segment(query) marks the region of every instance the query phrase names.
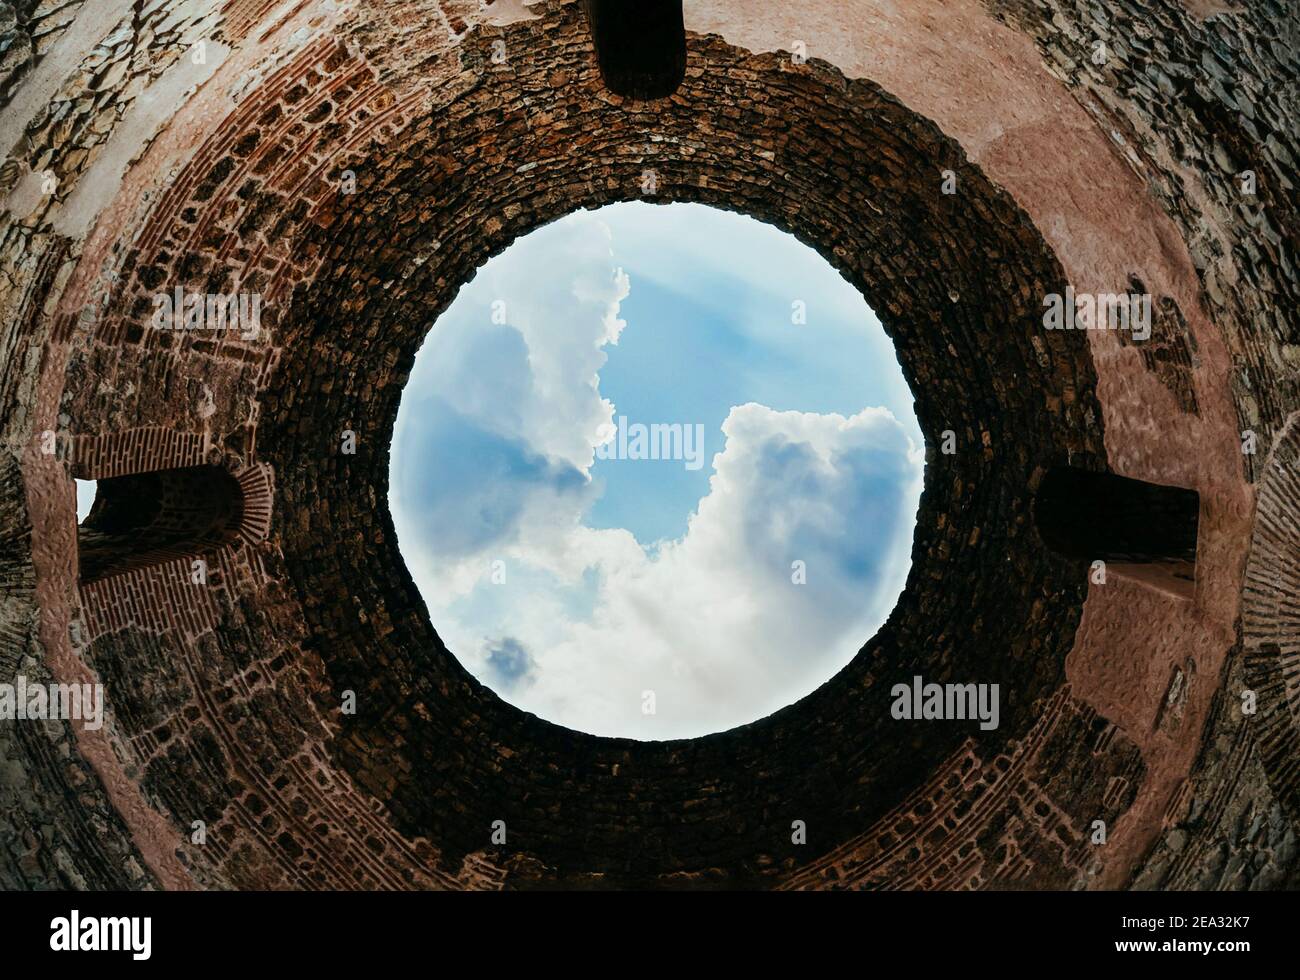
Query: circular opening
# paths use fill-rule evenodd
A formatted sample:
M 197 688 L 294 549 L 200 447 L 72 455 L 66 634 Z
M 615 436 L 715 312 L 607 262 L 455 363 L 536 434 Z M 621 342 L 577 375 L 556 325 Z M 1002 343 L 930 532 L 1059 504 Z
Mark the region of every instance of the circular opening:
M 447 868 L 483 849 L 483 827 L 510 815 L 514 865 L 553 883 L 671 883 L 682 873 L 758 883 L 836 849 L 928 787 L 967 786 L 1039 730 L 1044 708 L 1065 712 L 1059 693 L 1087 591 L 1085 570 L 1045 549 L 1031 519 L 1034 486 L 1055 465 L 1101 468 L 1107 456 L 1088 339 L 1079 331 L 1044 331 L 1042 297 L 1067 288 L 1061 266 L 1025 214 L 933 125 L 869 82 L 847 79 L 816 58 L 790 72 L 787 57 L 742 51 L 715 37 L 696 38 L 691 49 L 703 71 L 689 71 L 680 94 L 647 112 L 604 99 L 580 10 L 564 5 L 506 30 L 511 69 L 495 72 L 489 35 L 468 36 L 462 66 L 437 92 L 438 106 L 383 145 L 335 161 L 356 173 L 356 194 L 337 194 L 300 230 L 293 253 L 316 259 L 276 330 L 278 362 L 260 405 L 255 451 L 275 471 L 275 528 L 307 633 L 304 642 L 335 692 L 353 691 L 365 709 L 342 715 L 329 751 L 352 784 L 381 800 L 405 834 L 434 841 Z M 485 262 L 517 239 L 576 210 L 630 200 L 696 203 L 751 215 L 811 246 L 867 299 L 886 327 L 914 397 L 928 452 L 908 584 L 886 622 L 845 669 L 805 698 L 750 725 L 683 742 L 597 738 L 541 720 L 491 693 L 447 649 L 399 551 L 390 505 L 390 451 L 400 400 L 429 327 Z M 999 684 L 1000 725 L 984 732 L 977 722 L 914 725 L 893 715 L 892 689 L 921 675 L 925 682 Z M 1062 744 L 1086 754 L 1086 719 L 1057 730 Z M 794 813 L 817 829 L 806 850 L 789 842 Z M 942 194 L 940 164 L 957 174 L 960 194 Z M 353 454 L 339 449 L 344 429 L 356 436 Z M 559 63 L 570 72 L 570 84 L 552 84 Z
M 487 263 L 432 326 L 403 393 L 390 456 L 390 502 L 401 551 L 445 644 L 477 678 L 511 703 L 548 720 L 592 734 L 648 739 L 691 738 L 754 721 L 808 694 L 843 668 L 887 618 L 906 582 L 922 479 L 922 436 L 893 345 L 860 294 L 811 248 L 755 219 L 694 204 L 622 203 L 571 215 L 528 234 Z

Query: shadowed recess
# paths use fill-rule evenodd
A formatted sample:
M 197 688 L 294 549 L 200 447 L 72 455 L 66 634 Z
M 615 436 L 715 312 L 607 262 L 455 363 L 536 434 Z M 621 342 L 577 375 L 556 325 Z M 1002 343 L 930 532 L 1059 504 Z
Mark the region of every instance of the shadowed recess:
M 633 100 L 650 100 L 666 98 L 676 91 L 684 76 L 687 58 L 682 0 L 584 0 L 583 5 L 590 27 L 602 78 L 611 92 Z

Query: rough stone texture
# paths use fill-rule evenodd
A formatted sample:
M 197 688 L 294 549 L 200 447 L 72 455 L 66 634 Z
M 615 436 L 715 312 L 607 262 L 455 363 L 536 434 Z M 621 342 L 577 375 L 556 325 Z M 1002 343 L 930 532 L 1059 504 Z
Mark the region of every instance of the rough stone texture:
M 0 45 L 18 52 L 4 86 L 0 307 L 0 615 L 2 673 L 104 682 L 111 714 L 102 732 L 0 723 L 0 884 L 9 887 L 416 888 L 583 887 L 1278 887 L 1295 884 L 1300 708 L 1293 700 L 1300 515 L 1294 413 L 1300 406 L 1295 273 L 1296 9 L 1292 2 L 1193 17 L 1173 3 L 788 3 L 757 14 L 718 1 L 689 6 L 687 80 L 670 101 L 631 105 L 604 91 L 576 5 L 410 0 L 373 5 L 248 0 L 187 4 L 85 5 L 108 26 L 89 50 L 21 42 L 93 30 L 76 3 L 0 14 Z M 575 209 L 640 197 L 644 170 L 657 173 L 656 201 L 688 200 L 746 212 L 796 234 L 860 287 L 893 337 L 930 445 L 951 428 L 960 451 L 930 455 L 908 586 L 890 620 L 842 673 L 805 700 L 750 726 L 688 742 L 640 743 L 583 736 L 516 711 L 476 683 L 442 645 L 397 552 L 386 504 L 387 448 L 401 390 L 425 328 L 478 266 L 522 233 Z M 1140 565 L 1090 585 L 1085 561 L 1052 554 L 1034 529 L 1032 499 L 1046 471 L 1062 464 L 1197 490 L 1201 501 L 1194 584 L 1174 588 Z M 219 465 L 239 482 L 238 533 L 215 540 L 196 532 L 89 582 L 79 566 L 71 477 L 127 479 L 166 471 L 171 487 Z M 889 719 L 889 686 L 913 675 L 1002 684 L 1002 726 L 994 733 Z M 1095 291 L 1150 290 L 1156 319 L 1151 341 L 1041 329 L 1041 298 L 1070 284 Z M 150 330 L 151 294 L 175 288 L 262 294 L 260 336 Z M 187 97 L 174 79 L 202 39 L 212 60 Z M 1233 174 L 1250 165 L 1259 177 L 1256 197 L 1243 200 Z M 798 38 L 816 58 L 802 65 L 780 52 Z M 1257 432 L 1259 454 L 1242 456 L 1239 429 Z M 491 844 L 491 821 L 506 821 L 509 844 Z M 357 455 L 338 452 L 344 429 L 358 434 Z M 807 822 L 808 844 L 791 844 L 791 821 Z M 1111 62 L 1091 63 L 1093 39 L 1109 45 Z M 199 556 L 211 570 L 200 586 L 187 573 Z M 1256 715 L 1239 710 L 1245 688 L 1259 696 Z M 1094 820 L 1108 825 L 1107 845 L 1090 843 Z M 34 86 L 53 92 L 27 115 Z M 961 192 L 938 193 L 948 168 Z
M 0 4 L 0 104 L 7 104 L 12 94 L 28 73 L 50 49 L 66 28 L 77 16 L 84 0 L 11 0 Z
M 128 827 L 107 801 L 91 766 L 76 753 L 71 722 L 48 721 L 35 724 L 0 723 L 0 883 L 8 887 L 83 889 L 148 888 L 156 884 L 132 847 Z M 36 638 L 35 572 L 30 559 L 30 526 L 21 498 L 21 476 L 12 455 L 0 455 L 0 481 L 7 505 L 0 511 L 0 613 L 0 676 L 10 679 L 21 672 L 33 683 L 50 683 L 51 675 Z
M 1257 431 L 1265 445 L 1271 445 L 1288 413 L 1300 406 L 1300 281 L 1294 265 L 1300 240 L 1295 147 L 1300 109 L 1300 27 L 1293 7 L 1281 2 L 1255 3 L 1206 17 L 1191 17 L 1181 2 L 1022 2 L 990 0 L 990 6 L 1034 36 L 1048 69 L 1066 82 L 1179 226 L 1202 278 L 1204 298 L 1231 347 L 1236 365 L 1232 380 L 1242 428 Z M 1248 170 L 1256 176 L 1254 193 L 1244 193 L 1239 175 Z M 1104 63 L 1095 62 L 1097 41 L 1106 46 Z

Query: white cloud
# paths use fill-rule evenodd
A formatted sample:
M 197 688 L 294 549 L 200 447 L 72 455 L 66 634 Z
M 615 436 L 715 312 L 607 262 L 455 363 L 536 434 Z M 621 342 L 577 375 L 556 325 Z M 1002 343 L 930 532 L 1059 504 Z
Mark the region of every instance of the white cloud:
M 550 634 L 544 647 L 530 651 L 538 664 L 535 684 L 513 700 L 522 707 L 590 732 L 648 738 L 685 737 L 753 721 L 811 691 L 844 665 L 887 616 L 903 586 L 910 563 L 911 532 L 921 485 L 921 459 L 891 413 L 871 408 L 851 418 L 782 412 L 750 404 L 735 408 L 725 423 L 726 449 L 715 458 L 716 472 L 685 537 L 648 557 L 625 532 L 577 529 L 560 545 L 552 535 L 525 536 L 511 553 L 517 562 L 556 570 L 555 588 L 575 579 L 552 555 L 574 555 L 599 566 L 602 583 L 591 619 L 562 623 L 537 593 L 523 598 L 514 635 Z M 644 690 L 656 691 L 656 715 L 640 714 Z M 792 582 L 794 561 L 805 563 L 806 585 Z M 508 584 L 500 594 L 502 605 L 518 601 Z M 546 617 L 545 631 L 529 625 L 531 616 Z
M 426 342 L 438 356 L 419 361 L 407 390 L 435 392 L 467 417 L 498 433 L 523 440 L 535 452 L 585 469 L 592 464 L 592 434 L 612 417 L 612 406 L 598 394 L 598 372 L 607 359 L 602 347 L 616 342 L 625 323 L 617 317 L 620 302 L 629 294 L 628 276 L 613 266 L 610 228 L 594 215 L 579 212 L 533 232 L 527 250 L 506 250 L 483 268 L 453 308 L 436 323 Z M 496 312 L 505 324 L 492 321 Z

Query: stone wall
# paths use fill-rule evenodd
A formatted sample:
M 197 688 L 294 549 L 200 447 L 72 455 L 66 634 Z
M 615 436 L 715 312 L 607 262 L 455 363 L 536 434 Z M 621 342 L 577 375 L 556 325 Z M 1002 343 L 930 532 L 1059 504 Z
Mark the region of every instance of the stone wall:
M 747 19 L 717 2 L 688 13 L 687 79 L 671 100 L 631 104 L 604 90 L 576 4 L 403 0 L 381 4 L 155 1 L 69 16 L 62 49 L 54 36 L 6 77 L 0 295 L 0 536 L 0 654 L 7 672 L 104 682 L 110 717 L 99 734 L 58 726 L 55 755 L 33 728 L 0 725 L 0 884 L 7 886 L 274 888 L 726 887 L 857 888 L 1276 887 L 1295 880 L 1295 722 L 1285 681 L 1293 652 L 1294 453 L 1282 433 L 1297 404 L 1294 152 L 1296 52 L 1291 5 L 1194 17 L 1170 3 L 828 5 L 810 0 Z M 624 200 L 692 201 L 746 212 L 800 237 L 862 290 L 894 340 L 930 450 L 907 590 L 885 626 L 832 682 L 768 719 L 719 735 L 668 744 L 592 738 L 522 714 L 476 683 L 443 645 L 399 556 L 386 504 L 388 448 L 400 393 L 427 327 L 479 265 L 523 233 L 574 210 Z M 1134 574 L 1097 586 L 1085 560 L 1053 554 L 1036 532 L 1032 501 L 1046 472 L 1064 465 L 1196 489 L 1201 501 L 1194 588 L 1170 590 Z M 190 548 L 96 582 L 81 582 L 71 477 L 101 479 L 219 465 L 238 479 L 244 503 L 237 540 Z M 1042 297 L 1092 277 L 1155 294 L 1151 344 L 1041 329 Z M 992 733 L 890 720 L 890 686 L 915 674 L 1002 684 L 1002 726 Z M 175 290 L 258 293 L 264 308 L 256 335 L 152 329 L 152 296 Z M 971 109 L 941 96 L 907 62 L 945 64 L 1017 97 Z M 1075 160 L 1049 159 L 1050 130 L 1023 122 L 1026 103 L 1063 122 Z M 36 7 L 14 17 L 12 50 L 35 35 Z M 811 39 L 809 63 L 778 50 L 786 36 Z M 1051 183 L 1087 172 L 1109 197 Z M 863 57 L 854 43 L 889 22 L 888 39 Z M 1238 427 L 1258 433 L 1259 455 L 1239 452 Z M 1255 169 L 1256 195 L 1243 199 L 1235 172 Z M 977 29 L 935 35 L 940 16 Z M 1257 715 L 1239 710 L 1245 687 L 1261 699 Z M 807 823 L 808 843 L 791 843 L 792 821 Z M 198 556 L 211 572 L 200 585 L 188 573 Z M 490 842 L 495 820 L 507 824 L 508 845 Z M 959 451 L 934 450 L 946 430 Z

